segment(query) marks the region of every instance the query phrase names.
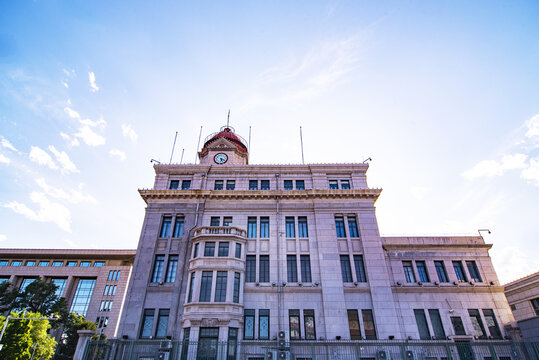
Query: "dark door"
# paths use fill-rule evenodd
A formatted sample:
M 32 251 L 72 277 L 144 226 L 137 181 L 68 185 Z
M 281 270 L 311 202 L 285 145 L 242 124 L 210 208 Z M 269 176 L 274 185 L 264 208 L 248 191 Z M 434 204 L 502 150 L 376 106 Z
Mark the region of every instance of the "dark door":
M 456 345 L 460 360 L 475 360 L 475 356 L 471 345 L 470 342 L 466 341 L 456 341 Z
M 197 360 L 215 360 L 217 359 L 219 328 L 200 328 L 200 332 L 197 353 Z

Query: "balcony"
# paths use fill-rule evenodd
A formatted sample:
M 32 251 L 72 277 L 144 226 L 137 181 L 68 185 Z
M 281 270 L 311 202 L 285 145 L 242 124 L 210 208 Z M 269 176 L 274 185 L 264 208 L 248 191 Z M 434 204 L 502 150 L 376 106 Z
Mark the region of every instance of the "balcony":
M 193 240 L 197 239 L 197 241 L 199 237 L 217 237 L 215 236 L 222 237 L 220 236 L 229 237 L 235 237 L 245 239 L 247 234 L 246 230 L 241 229 L 236 227 L 228 226 L 206 226 L 204 227 L 200 227 L 194 230 Z

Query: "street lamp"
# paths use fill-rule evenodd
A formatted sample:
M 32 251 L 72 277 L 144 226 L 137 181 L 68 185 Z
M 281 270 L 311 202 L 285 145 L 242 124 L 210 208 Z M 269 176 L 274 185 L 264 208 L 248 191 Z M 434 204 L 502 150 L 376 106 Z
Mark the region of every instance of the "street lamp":
M 3 346 L 1 343 L 4 333 L 7 327 L 8 323 L 10 319 L 15 320 L 57 320 L 59 317 L 56 315 L 52 315 L 49 317 L 29 318 L 24 318 L 7 316 L 5 323 L 0 334 L 0 350 L 2 350 Z

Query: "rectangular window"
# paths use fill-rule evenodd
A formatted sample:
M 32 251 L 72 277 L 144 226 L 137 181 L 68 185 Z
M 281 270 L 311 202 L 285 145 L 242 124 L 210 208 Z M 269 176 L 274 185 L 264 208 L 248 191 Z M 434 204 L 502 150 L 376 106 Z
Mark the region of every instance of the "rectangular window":
M 351 239 L 352 238 L 359 238 L 359 236 L 356 218 L 351 216 L 347 217 L 348 221 L 348 226 Z
M 350 189 L 350 181 L 348 180 L 341 180 L 341 189 Z
M 255 339 L 254 338 L 255 315 L 255 310 L 253 309 L 245 309 L 244 312 L 244 339 L 249 340 Z
M 215 302 L 225 302 L 226 300 L 227 275 L 227 271 L 217 271 L 216 285 L 215 294 Z
M 269 339 L 269 317 L 270 313 L 269 309 L 260 309 L 259 312 L 259 339 Z
M 443 326 L 439 311 L 438 309 L 429 309 L 428 311 L 431 322 L 436 340 L 444 340 L 446 339 L 446 335 Z
M 351 270 L 350 259 L 348 255 L 340 255 L 340 258 L 341 270 L 343 282 L 347 283 L 348 282 L 353 282 Z
M 155 338 L 160 339 L 165 338 L 168 325 L 169 315 L 169 309 L 160 309 L 158 313 L 158 317 L 156 334 Z
M 478 309 L 469 309 L 468 311 L 474 329 L 475 335 L 476 336 L 480 339 L 487 339 L 487 337 L 483 323 Z
M 256 255 L 247 255 L 246 258 L 246 282 L 256 282 Z
M 371 309 L 363 309 L 362 312 L 363 323 L 364 323 L 365 336 L 367 340 L 376 340 L 377 336 L 375 326 L 373 315 L 373 313 Z
M 182 190 L 189 190 L 191 186 L 191 180 L 183 180 L 182 183 Z
M 536 315 L 539 316 L 539 298 L 536 298 L 531 300 L 532 306 L 534 310 Z
M 182 349 L 181 354 L 181 360 L 185 360 L 188 359 L 189 349 L 190 329 L 191 328 L 184 328 L 183 339 Z
M 8 261 L 6 260 L 0 260 L 0 266 L 6 266 L 8 265 Z
M 211 301 L 211 292 L 212 284 L 213 272 L 211 271 L 203 271 L 202 273 L 201 286 L 199 300 L 201 302 L 207 302 Z
M 268 282 L 270 281 L 269 270 L 269 255 L 260 255 L 259 277 L 259 282 Z
M 198 257 L 199 249 L 199 243 L 197 243 L 194 245 L 193 254 L 193 258 L 194 258 Z
M 312 282 L 311 273 L 310 256 L 308 255 L 300 255 L 301 276 L 301 281 L 304 282 Z
M 414 309 L 414 313 L 419 333 L 419 336 L 421 340 L 430 340 L 431 338 L 424 310 L 422 309 Z
M 293 309 L 289 310 L 289 331 L 290 339 L 292 340 L 296 340 L 301 339 L 300 320 L 300 310 L 291 310 Z
M 419 278 L 419 282 L 420 281 L 425 283 L 430 281 L 428 273 L 425 262 L 423 261 L 416 261 L 416 265 Z
M 344 221 L 343 217 L 335 217 L 335 222 L 337 238 L 346 238 L 346 233 L 345 228 Z
M 304 317 L 304 321 L 305 339 L 308 340 L 316 340 L 315 318 L 314 310 L 310 309 L 308 310 L 303 310 Z
M 170 182 L 169 189 L 178 189 L 179 185 L 179 180 L 171 180 Z
M 465 329 L 462 321 L 461 317 L 456 316 L 452 316 L 451 318 L 450 316 L 451 321 L 454 331 L 455 335 L 466 335 Z
M 284 190 L 293 190 L 293 181 L 291 180 L 284 180 Z
M 220 217 L 211 217 L 210 222 L 210 226 L 216 227 L 214 226 L 220 226 Z
M 226 185 L 226 190 L 235 190 L 235 180 L 227 180 Z
M 151 335 L 153 323 L 155 311 L 154 309 L 145 309 L 143 315 L 143 317 L 141 326 L 140 335 L 139 337 L 142 339 L 147 339 L 151 337 Z
M 338 181 L 336 180 L 329 180 L 329 189 L 338 189 Z
M 215 242 L 205 242 L 204 252 L 204 256 L 214 256 L 215 252 Z
M 76 267 L 78 263 L 77 261 L 69 261 L 66 263 L 66 267 Z
M 286 228 L 286 237 L 289 238 L 295 238 L 295 221 L 294 217 L 287 217 L 285 218 Z
M 214 185 L 214 190 L 223 190 L 223 180 L 215 180 Z
M 449 281 L 445 267 L 443 261 L 436 261 L 434 262 L 438 278 L 440 283 L 445 282 L 449 282 Z
M 269 217 L 260 217 L 260 238 L 269 238 Z
M 256 238 L 257 230 L 257 218 L 255 217 L 248 217 L 248 238 Z
M 249 180 L 249 190 L 258 190 L 258 180 Z
M 163 271 L 165 255 L 156 255 L 152 274 L 152 278 L 151 282 L 152 282 L 156 283 L 161 281 Z
M 459 261 L 453 261 L 453 265 L 456 276 L 459 282 L 466 282 L 467 280 L 462 263 Z
M 115 275 L 115 271 L 111 271 L 113 270 L 109 271 L 109 273 L 107 279 L 108 281 L 113 280 L 113 279 Z
M 175 238 L 181 238 L 183 233 L 184 221 L 184 217 L 176 217 L 175 222 L 173 234 L 174 239 Z
M 116 294 L 117 286 L 118 285 L 113 285 L 115 286 L 111 286 L 112 290 L 111 294 L 109 295 L 114 296 Z
M 493 310 L 491 309 L 483 309 L 483 315 L 491 336 L 494 339 L 502 339 L 502 335 L 499 327 Z
M 304 180 L 296 180 L 296 190 L 305 190 L 305 184 Z
M 41 267 L 48 267 L 50 263 L 49 261 L 39 261 L 38 266 Z
M 260 185 L 261 189 L 262 190 L 270 190 L 270 181 L 268 180 L 262 180 L 260 181 L 261 187 Z
M 410 283 L 414 283 L 416 282 L 415 275 L 413 271 L 412 262 L 410 261 L 403 261 L 403 268 L 405 276 L 406 282 Z
M 117 271 L 116 273 L 116 277 L 112 280 L 116 280 L 116 281 L 120 279 L 120 275 L 121 271 Z
M 358 311 L 354 309 L 349 309 L 348 311 L 347 309 L 349 327 L 350 335 L 351 340 L 362 340 L 362 336 L 361 332 L 359 319 L 358 315 Z
M 223 226 L 232 226 L 232 219 L 234 218 L 230 217 L 223 217 Z
M 74 312 L 80 314 L 78 315 L 86 316 L 89 304 L 92 296 L 96 281 L 95 279 L 79 279 L 75 293 L 73 298 L 71 307 L 70 312 Z
M 165 282 L 170 283 L 176 282 L 175 281 L 178 263 L 178 255 L 169 255 L 167 269 L 166 277 L 165 278 Z
M 103 261 L 95 261 L 93 266 L 96 267 L 101 267 L 105 266 L 105 262 Z
M 236 243 L 235 246 L 235 256 L 236 258 L 241 259 L 241 249 L 242 247 L 240 243 Z
M 67 281 L 67 279 L 65 278 L 52 278 L 50 282 L 57 286 L 55 293 L 57 296 L 61 297 L 65 288 Z
M 91 265 L 91 261 L 81 261 L 79 265 L 79 267 L 90 267 Z
M 24 291 L 28 285 L 32 283 L 38 279 L 35 278 L 23 278 L 23 279 L 19 288 L 20 291 L 23 292 L 25 292 Z
M 471 278 L 476 282 L 482 282 L 482 281 L 477 265 L 475 261 L 466 261 L 467 269 L 468 267 L 468 272 Z
M 22 266 L 22 261 L 18 260 L 12 260 L 10 266 L 17 267 Z
M 308 238 L 308 230 L 307 217 L 298 217 L 298 232 L 299 238 Z
M 363 255 L 354 255 L 353 258 L 354 258 L 354 262 L 357 279 L 358 282 L 365 282 L 367 281 L 366 276 L 363 259 Z
M 296 255 L 287 255 L 287 278 L 288 282 L 296 282 L 298 281 L 297 276 L 297 266 Z
M 64 263 L 63 261 L 53 261 L 52 263 L 52 267 L 62 267 Z
M 30 267 L 32 267 L 36 265 L 36 261 L 26 261 L 25 266 Z
M 160 238 L 167 238 L 169 237 L 172 219 L 171 217 L 164 217 L 162 223 L 160 234 Z
M 229 253 L 229 242 L 219 242 L 218 255 L 220 257 L 228 257 Z
M 195 272 L 191 273 L 189 289 L 187 302 L 192 302 L 193 289 L 195 284 Z
M 234 275 L 234 279 L 233 298 L 233 302 L 235 303 L 239 303 L 240 287 L 240 273 L 237 273 L 237 271 Z
M 236 328 L 231 328 L 231 326 L 228 330 L 227 354 L 227 360 L 236 360 L 237 345 L 238 335 L 238 329 Z

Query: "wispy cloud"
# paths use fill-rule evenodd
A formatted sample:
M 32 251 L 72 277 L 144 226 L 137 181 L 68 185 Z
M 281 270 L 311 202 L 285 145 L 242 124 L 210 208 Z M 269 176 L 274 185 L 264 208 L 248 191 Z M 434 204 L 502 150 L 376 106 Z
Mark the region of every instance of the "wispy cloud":
M 1 146 L 10 150 L 17 153 L 21 153 L 11 144 L 11 142 L 5 138 L 0 136 L 0 144 Z
M 126 137 L 127 137 L 131 139 L 131 141 L 136 142 L 138 138 L 138 137 L 137 133 L 133 129 L 131 124 L 123 124 L 121 125 L 123 136 Z
M 120 161 L 124 161 L 126 158 L 126 153 L 118 149 L 111 149 L 109 152 L 109 154 L 110 156 L 118 158 Z
M 9 208 L 16 213 L 20 214 L 33 221 L 46 222 L 51 222 L 57 225 L 61 229 L 67 232 L 71 232 L 71 214 L 68 208 L 61 204 L 49 200 L 44 193 L 38 192 L 32 192 L 30 195 L 30 200 L 37 205 L 37 209 L 33 210 L 25 204 L 15 201 L 13 201 L 3 205 L 5 208 Z
M 72 109 L 69 107 L 65 107 L 64 110 L 67 114 L 70 117 L 74 119 L 80 120 L 81 119 L 80 114 L 76 111 Z
M 104 145 L 106 141 L 104 137 L 95 132 L 92 128 L 98 128 L 102 129 L 106 126 L 106 122 L 102 116 L 96 121 L 89 119 L 82 119 L 79 113 L 73 109 L 69 107 L 65 107 L 64 110 L 67 114 L 70 117 L 77 120 L 81 125 L 78 130 L 73 136 L 76 138 L 80 138 L 86 145 L 91 146 L 97 146 Z M 75 138 L 74 140 L 67 134 L 60 132 L 62 137 L 70 142 L 72 146 L 76 146 L 80 144 Z
M 500 161 L 492 160 L 484 160 L 475 165 L 473 168 L 463 172 L 462 176 L 469 179 L 474 179 L 482 177 L 502 176 L 507 170 L 522 169 L 527 167 L 526 160 L 528 155 L 522 154 L 515 154 L 513 155 L 506 155 L 502 157 Z
M 80 138 L 83 142 L 89 146 L 97 146 L 104 145 L 106 141 L 104 137 L 98 134 L 91 129 L 89 125 L 85 125 L 81 127 L 80 127 L 77 133 L 74 134 L 74 136 Z
M 84 186 L 81 183 L 78 190 L 70 189 L 72 190 L 67 191 L 63 189 L 54 187 L 48 184 L 44 178 L 39 178 L 35 180 L 38 186 L 49 196 L 53 198 L 61 200 L 65 200 L 71 203 L 97 203 L 97 201 L 94 197 L 89 194 L 86 194 L 82 191 Z
M 96 83 L 96 78 L 94 72 L 89 72 L 88 75 L 89 76 L 90 90 L 92 92 L 96 92 L 100 89 L 99 88 Z
M 525 135 L 526 137 L 530 138 L 539 137 L 539 113 L 531 118 L 526 122 L 526 125 L 528 129 Z
M 98 121 L 93 121 L 89 119 L 80 120 L 80 123 L 84 125 L 87 125 L 91 127 L 98 127 L 102 129 L 106 126 L 106 122 L 101 115 Z
M 62 151 L 61 152 L 57 150 L 54 146 L 50 145 L 48 148 L 54 155 L 57 161 L 60 163 L 61 169 L 62 174 L 68 174 L 72 172 L 79 172 L 79 171 L 75 165 L 71 160 L 66 152 Z
M 42 149 L 37 146 L 31 146 L 31 150 L 29 154 L 29 156 L 30 160 L 39 164 L 39 165 L 43 165 L 48 167 L 54 170 L 58 170 L 59 168 L 52 158 L 46 151 Z
M 11 160 L 2 154 L 0 154 L 0 163 L 6 164 L 10 164 Z
M 528 168 L 524 169 L 521 173 L 521 178 L 527 180 L 533 184 L 537 186 L 539 186 L 539 156 L 532 159 L 530 160 L 530 164 Z
M 60 136 L 64 139 L 69 142 L 69 145 L 74 146 L 79 146 L 80 144 L 79 140 L 75 138 L 70 137 L 69 135 L 63 132 L 60 132 Z

